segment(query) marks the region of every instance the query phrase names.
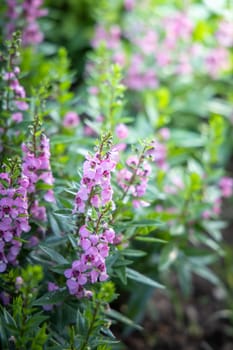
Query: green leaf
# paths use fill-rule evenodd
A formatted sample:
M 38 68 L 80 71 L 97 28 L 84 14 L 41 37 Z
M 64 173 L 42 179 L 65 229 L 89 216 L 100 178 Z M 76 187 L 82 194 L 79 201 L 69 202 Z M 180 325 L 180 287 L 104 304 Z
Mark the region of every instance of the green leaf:
M 79 334 L 85 334 L 88 327 L 88 323 L 84 316 L 83 316 L 79 310 L 77 312 L 76 323 L 76 327 Z
M 221 241 L 222 239 L 222 235 L 221 233 L 223 229 L 227 226 L 226 222 L 222 221 L 207 221 L 206 219 L 206 221 L 202 223 L 202 225 L 207 232 L 217 241 Z
M 115 310 L 111 309 L 109 309 L 106 311 L 106 315 L 113 319 L 114 319 L 127 325 L 137 329 L 140 330 L 141 330 L 144 328 L 139 325 L 135 324 L 132 320 L 127 317 L 123 315 L 119 312 Z
M 130 222 L 130 225 L 138 227 L 153 226 L 158 227 L 156 226 L 161 226 L 164 224 L 161 221 L 153 219 L 142 219 L 144 220 L 134 221 Z
M 141 257 L 147 255 L 147 253 L 143 251 L 139 250 L 131 249 L 124 249 L 126 250 L 122 251 L 122 253 L 124 256 L 135 257 Z
M 67 220 L 67 217 L 71 217 L 72 213 L 72 210 L 70 209 L 60 209 L 55 211 L 54 210 L 54 215 L 62 217 L 65 217 Z
M 157 109 L 155 96 L 154 96 L 151 94 L 147 93 L 145 96 L 145 105 L 146 113 L 150 122 L 151 126 L 153 127 L 155 126 L 158 119 L 158 111 Z
M 52 261 L 57 262 L 59 264 L 69 264 L 68 260 L 67 260 L 60 254 L 51 248 L 47 247 L 48 246 L 39 245 L 39 247 L 44 253 L 50 257 Z
M 33 302 L 33 305 L 45 305 L 56 304 L 64 301 L 69 295 L 67 289 L 64 289 L 60 290 L 55 290 L 57 291 L 48 292 L 38 299 Z
M 142 219 L 144 220 L 132 221 L 124 222 L 120 222 L 117 226 L 117 228 L 123 228 L 131 226 L 136 227 L 156 227 L 164 225 L 161 221 L 153 219 Z
M 37 313 L 33 315 L 25 324 L 25 330 L 35 329 L 36 328 L 43 322 L 50 317 L 48 316 L 42 315 L 41 313 Z
M 11 325 L 15 328 L 17 329 L 17 325 L 16 322 L 9 312 L 4 308 L 1 307 L 3 314 L 5 322 L 9 325 Z
M 77 143 L 77 137 L 64 135 L 56 135 L 52 137 L 51 141 L 51 145 L 61 144 L 70 143 Z
M 128 278 L 134 280 L 143 284 L 149 285 L 149 286 L 157 288 L 164 289 L 165 287 L 161 284 L 146 276 L 130 268 L 126 268 L 126 274 Z
M 218 253 L 218 254 L 223 255 L 224 255 L 224 252 L 220 245 L 214 240 L 209 237 L 208 236 L 201 233 L 196 232 L 195 237 L 201 242 L 205 245 L 207 246 Z
M 115 266 L 114 271 L 115 273 L 124 285 L 126 285 L 127 281 L 126 270 L 125 266 L 120 266 L 122 267 L 118 267 L 116 268 Z
M 191 267 L 189 263 L 183 259 L 179 259 L 178 261 L 177 268 L 178 277 L 181 288 L 184 294 L 184 295 L 189 296 L 191 292 L 192 288 L 192 274 Z
M 197 133 L 180 129 L 173 129 L 171 135 L 171 139 L 175 144 L 177 146 L 187 148 L 192 147 L 190 148 L 196 147 L 200 147 L 204 145 L 205 143 L 205 141 L 201 135 Z
M 169 244 L 163 249 L 160 257 L 159 268 L 162 271 L 167 270 L 173 262 L 177 259 L 179 252 L 177 248 L 177 247 L 172 244 Z
M 219 286 L 220 285 L 222 284 L 220 280 L 208 267 L 200 266 L 193 266 L 192 268 L 193 272 L 194 272 L 198 275 L 202 277 L 212 283 Z
M 230 103 L 228 103 L 222 99 L 214 99 L 212 100 L 207 102 L 207 107 L 209 112 L 222 115 L 228 117 L 230 117 L 232 112 L 232 107 Z
M 163 244 L 168 242 L 162 239 L 151 237 L 142 236 L 138 236 L 134 238 L 137 239 L 135 240 L 142 241 L 152 243 L 161 243 Z

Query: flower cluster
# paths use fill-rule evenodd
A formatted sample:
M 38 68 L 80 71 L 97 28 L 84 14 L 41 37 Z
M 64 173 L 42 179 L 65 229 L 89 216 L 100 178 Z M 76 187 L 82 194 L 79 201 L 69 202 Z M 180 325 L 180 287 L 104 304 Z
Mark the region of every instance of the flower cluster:
M 64 127 L 69 129 L 70 128 L 75 128 L 78 124 L 79 126 L 80 120 L 80 119 L 77 113 L 73 111 L 70 111 L 66 113 L 63 120 L 63 125 Z
M 89 203 L 95 208 L 99 208 L 104 206 L 112 200 L 113 191 L 111 185 L 111 173 L 115 168 L 116 164 L 115 160 L 111 157 L 111 153 L 107 153 L 105 158 L 103 158 L 100 153 L 97 153 L 93 156 L 87 156 L 86 160 L 83 167 L 83 177 L 81 181 L 81 185 L 75 199 L 75 205 L 74 212 L 84 213 Z
M 148 153 L 151 157 L 158 167 L 164 170 L 167 170 L 168 166 L 166 159 L 167 159 L 167 148 L 165 144 L 156 140 L 152 142 L 151 146 L 152 146 Z
M 101 230 L 103 232 L 94 232 L 88 229 L 87 225 L 82 226 L 79 231 L 79 241 L 78 243 L 82 251 L 79 259 L 74 261 L 72 264 L 72 268 L 66 270 L 64 274 L 67 279 L 67 284 L 70 294 L 80 298 L 91 295 L 91 292 L 85 289 L 84 286 L 88 283 L 94 284 L 98 281 L 105 281 L 108 277 L 106 267 L 105 260 L 109 253 L 109 245 L 114 243 L 115 234 L 114 230 L 110 228 L 105 224 Z
M 41 135 L 39 145 L 26 145 L 24 142 L 22 146 L 23 156 L 22 171 L 23 175 L 29 179 L 29 185 L 27 189 L 28 194 L 36 194 L 36 186 L 39 181 L 41 181 L 45 184 L 52 187 L 54 180 L 51 169 L 50 162 L 50 152 L 49 139 L 45 135 Z M 35 219 L 46 221 L 46 212 L 44 207 L 39 205 L 38 200 L 34 200 L 30 208 L 30 212 Z M 55 200 L 53 190 L 49 188 L 44 195 L 44 199 L 48 202 L 54 202 Z
M 221 196 L 227 198 L 232 196 L 233 194 L 233 179 L 229 177 L 225 176 L 226 177 L 222 177 L 219 182 L 219 186 L 221 191 Z
M 23 33 L 23 41 L 24 45 L 29 45 L 33 44 L 34 45 L 39 43 L 43 41 L 43 34 L 40 30 L 39 26 L 37 22 L 37 19 L 46 15 L 47 15 L 47 9 L 43 9 L 39 8 L 43 5 L 43 0 L 24 0 L 23 7 L 23 16 L 25 21 L 25 25 Z
M 21 3 L 18 2 L 18 0 L 7 0 L 7 8 L 8 6 L 7 14 L 8 18 L 7 29 L 7 36 L 10 37 L 13 32 L 17 29 L 22 29 L 22 39 L 25 46 L 38 44 L 38 43 L 42 42 L 43 38 L 43 34 L 40 30 L 39 26 L 37 22 L 38 18 L 45 16 L 47 13 L 47 9 L 40 9 L 43 4 L 43 0 L 25 0 Z M 23 28 L 18 28 L 17 25 L 20 26 L 23 22 Z
M 220 192 L 218 191 L 216 192 L 214 197 L 212 199 L 210 195 L 208 197 L 208 192 L 207 195 L 207 202 L 210 206 L 210 209 L 206 209 L 202 214 L 203 219 L 208 219 L 213 216 L 218 216 L 222 213 L 222 208 L 223 198 L 228 198 L 232 196 L 233 194 L 233 179 L 229 177 L 225 176 L 221 178 L 220 177 L 219 184 L 218 182 Z
M 116 136 L 120 139 L 126 139 L 128 137 L 129 131 L 126 125 L 122 123 L 119 124 L 118 123 L 115 129 Z
M 116 25 L 109 28 L 109 31 L 105 30 L 105 28 L 101 26 L 98 26 L 96 29 L 95 36 L 93 39 L 92 43 L 93 47 L 97 47 L 102 43 L 100 42 L 104 42 L 106 43 L 108 48 L 111 49 L 117 49 L 119 45 L 121 34 L 121 30 L 119 26 Z
M 29 218 L 28 213 L 27 190 L 29 183 L 28 179 L 25 177 L 21 177 L 17 182 L 16 186 L 12 186 L 12 180 L 7 172 L 2 172 L 0 175 L 0 272 L 4 272 L 6 269 L 8 264 L 15 265 L 17 264 L 17 257 L 20 251 L 22 243 L 19 240 L 21 236 L 22 232 L 28 232 L 30 228 L 28 220 Z
M 107 222 L 110 220 L 110 209 L 113 205 L 112 199 L 113 191 L 111 185 L 111 172 L 115 170 L 116 163 L 114 159 L 114 152 L 109 151 L 102 155 L 101 146 L 100 151 L 91 156 L 89 155 L 83 165 L 83 175 L 80 188 L 76 195 L 75 202 L 74 213 L 81 214 L 85 212 L 85 224 L 80 227 L 78 231 L 78 240 L 79 258 L 72 263 L 72 267 L 66 270 L 64 274 L 67 279 L 67 286 L 71 295 L 74 295 L 79 298 L 91 296 L 91 292 L 84 287 L 87 284 L 92 284 L 97 282 L 106 280 L 108 277 L 105 260 L 109 253 L 109 244 L 114 244 L 115 233 L 113 229 L 109 227 Z M 92 217 L 92 208 L 96 213 L 96 218 Z
M 135 156 L 131 156 L 127 159 L 126 163 L 129 168 L 124 168 L 120 170 L 117 174 L 117 179 L 119 186 L 123 189 L 124 197 L 128 194 L 130 194 L 135 198 L 132 202 L 134 207 L 137 208 L 148 204 L 141 199 L 144 195 L 146 191 L 150 173 L 151 173 L 151 167 L 146 159 L 143 153 L 141 157 Z
M 229 47 L 233 46 L 233 25 L 232 21 L 222 20 L 219 24 L 218 29 L 216 33 L 216 37 L 219 44 L 225 47 Z
M 13 102 L 13 106 L 10 107 L 15 111 L 12 115 L 12 121 L 16 122 L 17 123 L 21 122 L 23 119 L 22 111 L 26 111 L 29 107 L 27 103 L 24 100 L 26 97 L 25 89 L 24 88 L 20 83 L 18 79 L 18 76 L 20 72 L 20 70 L 18 66 L 12 67 L 12 71 L 6 72 L 5 73 L 3 77 L 5 81 L 7 81 L 9 89 L 11 90 L 14 96 Z
M 18 17 L 17 9 L 17 0 L 7 0 L 7 10 L 6 14 L 8 18 L 8 20 L 6 26 L 6 30 L 8 38 L 9 38 L 14 31 L 15 29 L 15 22 Z
M 207 43 L 193 43 L 192 37 L 195 33 L 196 25 L 189 12 L 175 11 L 169 14 L 163 15 L 156 23 L 145 20 L 137 16 L 137 11 L 132 8 L 132 11 L 127 15 L 127 19 L 122 28 L 117 25 L 111 25 L 108 30 L 102 26 L 97 26 L 94 38 L 92 42 L 94 48 L 99 46 L 101 42 L 105 42 L 107 47 L 112 53 L 112 60 L 121 65 L 126 69 L 125 85 L 134 90 L 138 90 L 153 89 L 159 85 L 160 80 L 172 75 L 187 76 L 189 77 L 196 73 L 196 67 L 198 67 L 198 73 L 201 71 L 214 79 L 218 77 L 220 73 L 228 68 L 230 64 L 230 57 L 228 49 L 233 43 L 232 35 L 233 27 L 231 23 L 225 20 L 220 22 L 215 34 L 214 39 Z M 124 44 L 124 38 L 128 40 Z M 132 49 L 129 51 L 129 44 Z

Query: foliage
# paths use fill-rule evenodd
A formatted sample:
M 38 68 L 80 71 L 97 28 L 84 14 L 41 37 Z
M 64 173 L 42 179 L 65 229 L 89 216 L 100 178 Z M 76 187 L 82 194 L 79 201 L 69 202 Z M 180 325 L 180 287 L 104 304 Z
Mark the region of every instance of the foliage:
M 224 8 L 212 9 L 210 2 L 192 1 L 185 9 L 180 1 L 165 2 L 151 1 L 141 4 L 134 1 L 100 1 L 95 7 L 90 0 L 46 2 L 48 13 L 39 1 L 7 0 L 0 8 L 3 17 L 1 55 L 0 181 L 0 345 L 2 349 L 95 349 L 99 350 L 120 349 L 119 340 L 115 338 L 111 327 L 120 322 L 130 329 L 142 330 L 138 323 L 143 315 L 146 301 L 156 289 L 167 290 L 175 301 L 178 288 L 186 298 L 192 294 L 192 280 L 194 273 L 224 289 L 224 283 L 212 266 L 225 256 L 225 248 L 222 244 L 222 230 L 227 224 L 221 217 L 223 202 L 232 199 L 233 182 L 224 169 L 232 154 L 232 106 L 231 79 L 232 57 L 230 36 L 232 25 Z M 127 314 L 122 313 L 121 299 L 127 304 Z

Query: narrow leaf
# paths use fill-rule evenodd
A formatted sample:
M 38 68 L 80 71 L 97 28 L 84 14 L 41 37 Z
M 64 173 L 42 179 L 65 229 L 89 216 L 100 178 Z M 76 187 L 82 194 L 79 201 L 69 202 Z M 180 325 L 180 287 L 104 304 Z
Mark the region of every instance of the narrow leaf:
M 143 284 L 149 285 L 149 286 L 157 288 L 164 289 L 165 287 L 161 284 L 146 276 L 130 268 L 126 268 L 126 274 L 128 278 L 134 280 Z

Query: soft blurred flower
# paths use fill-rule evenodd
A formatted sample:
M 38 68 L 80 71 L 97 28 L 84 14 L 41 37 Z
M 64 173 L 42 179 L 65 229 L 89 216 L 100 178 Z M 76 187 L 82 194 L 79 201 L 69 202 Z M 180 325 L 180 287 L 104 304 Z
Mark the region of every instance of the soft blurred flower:
M 120 139 L 124 139 L 128 137 L 128 129 L 125 124 L 119 124 L 116 126 L 115 133 L 116 131 L 116 136 Z
M 65 114 L 63 122 L 63 126 L 67 128 L 72 128 L 77 126 L 80 122 L 80 121 L 79 117 L 77 113 L 72 111 L 70 111 Z

